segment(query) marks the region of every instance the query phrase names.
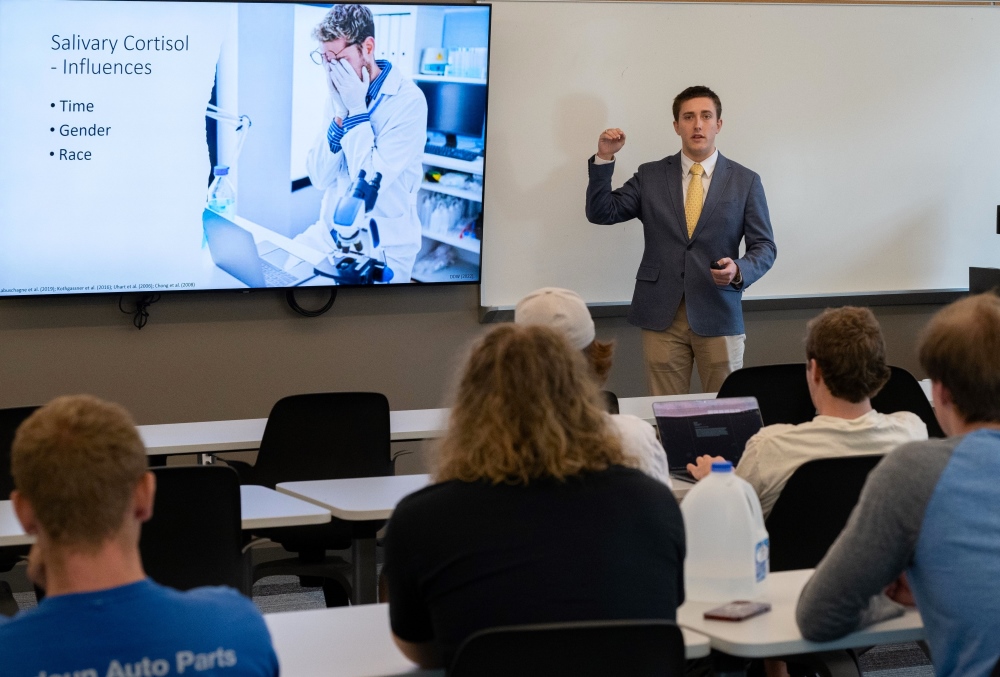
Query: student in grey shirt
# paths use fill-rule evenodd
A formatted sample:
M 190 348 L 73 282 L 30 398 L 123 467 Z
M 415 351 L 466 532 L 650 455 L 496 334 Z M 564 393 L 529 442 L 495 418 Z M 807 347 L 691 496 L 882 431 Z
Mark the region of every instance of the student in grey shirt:
M 931 321 L 920 340 L 920 362 L 932 381 L 936 414 L 949 439 L 910 443 L 889 454 L 871 473 L 850 520 L 802 592 L 797 609 L 797 621 L 805 638 L 817 641 L 833 640 L 868 624 L 902 612 L 898 603 L 916 604 L 922 615 L 936 675 L 988 676 L 1000 657 L 1000 450 L 1000 296 L 982 295 L 963 299 L 942 310 Z

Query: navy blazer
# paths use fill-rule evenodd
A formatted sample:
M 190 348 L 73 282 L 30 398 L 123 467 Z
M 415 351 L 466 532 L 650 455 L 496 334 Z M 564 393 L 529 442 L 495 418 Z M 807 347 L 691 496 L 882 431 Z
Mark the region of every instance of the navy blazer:
M 588 162 L 589 178 L 586 199 L 586 216 L 592 223 L 609 225 L 637 218 L 643 223 L 645 247 L 638 270 L 628 321 L 644 329 L 663 330 L 671 325 L 682 298 L 685 302 L 689 324 L 696 334 L 704 336 L 738 335 L 744 333 L 741 302 L 743 290 L 762 276 L 773 264 L 776 252 L 764 191 L 758 174 L 719 154 L 702 212 L 692 237 L 688 240 L 683 197 L 680 153 L 660 160 L 640 165 L 636 174 L 617 190 L 610 189 L 614 163 L 595 164 L 593 155 Z M 725 257 L 733 258 L 742 274 L 742 285 L 716 286 L 711 275 L 710 263 Z M 745 239 L 746 249 L 743 258 L 739 257 L 740 242 Z

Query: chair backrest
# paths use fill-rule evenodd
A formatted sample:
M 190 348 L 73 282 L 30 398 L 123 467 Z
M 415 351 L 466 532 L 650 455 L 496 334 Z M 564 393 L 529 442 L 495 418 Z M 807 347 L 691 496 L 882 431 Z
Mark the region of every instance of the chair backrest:
M 0 409 L 0 500 L 6 500 L 9 496 L 14 487 L 11 475 L 11 448 L 15 433 L 20 424 L 39 407 L 35 406 Z
M 728 375 L 719 390 L 718 397 L 739 397 L 752 396 L 757 398 L 764 426 L 778 423 L 799 424 L 813 419 L 815 415 L 815 407 L 811 400 L 806 379 L 805 363 L 756 366 L 739 369 Z
M 341 392 L 294 395 L 279 400 L 270 412 L 251 477 L 254 483 L 272 487 L 281 482 L 309 480 L 383 476 L 392 474 L 389 407 L 388 399 L 382 393 Z
M 674 623 L 664 620 L 620 620 L 511 626 L 484 630 L 471 635 L 460 647 L 448 673 L 450 677 L 604 677 L 617 674 L 633 677 L 679 676 L 684 674 L 685 656 L 682 632 Z
M 152 469 L 157 481 L 153 517 L 142 527 L 140 548 L 144 569 L 152 579 L 164 585 L 183 590 L 206 585 L 228 585 L 245 593 L 249 591 L 242 550 L 241 509 L 239 477 L 233 469 L 223 466 L 177 466 Z
M 887 414 L 902 411 L 909 411 L 920 417 L 927 426 L 929 436 L 941 438 L 946 436 L 938 423 L 933 409 L 921 385 L 911 373 L 900 367 L 892 366 L 890 379 L 878 394 L 871 399 L 872 407 L 877 411 Z
M 605 408 L 608 413 L 615 415 L 620 414 L 619 401 L 617 396 L 613 391 L 603 390 L 601 393 L 604 400 Z
M 765 523 L 770 539 L 770 567 L 773 572 L 815 567 L 843 529 L 857 501 L 869 473 L 881 459 L 881 454 L 820 459 L 807 462 L 797 469 L 784 487 Z
M 1000 658 L 998 658 L 998 661 L 993 670 L 991 673 L 990 677 L 1000 677 Z

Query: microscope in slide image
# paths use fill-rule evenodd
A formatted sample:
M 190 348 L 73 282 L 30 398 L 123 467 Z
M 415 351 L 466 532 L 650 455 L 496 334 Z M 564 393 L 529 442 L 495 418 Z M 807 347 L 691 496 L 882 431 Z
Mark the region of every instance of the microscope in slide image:
M 330 233 L 337 246 L 336 250 L 315 266 L 315 273 L 335 279 L 339 284 L 371 284 L 375 282 L 390 282 L 394 275 L 393 271 L 387 266 L 384 255 L 379 246 L 380 242 L 376 220 L 367 216 L 375 206 L 382 176 L 378 171 L 371 182 L 366 181 L 366 171 L 360 170 L 352 189 L 339 200 L 335 209 Z M 377 258 L 381 252 L 381 260 Z

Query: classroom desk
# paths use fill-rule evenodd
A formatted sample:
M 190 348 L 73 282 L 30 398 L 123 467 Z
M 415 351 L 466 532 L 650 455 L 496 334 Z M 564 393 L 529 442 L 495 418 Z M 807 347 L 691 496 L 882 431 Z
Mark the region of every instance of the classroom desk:
M 800 592 L 815 570 L 809 569 L 768 574 L 766 592 L 756 599 L 772 603 L 772 610 L 760 616 L 739 622 L 707 620 L 703 618 L 704 611 L 722 605 L 718 602 L 711 603 L 688 601 L 678 609 L 678 624 L 709 637 L 712 649 L 728 655 L 744 658 L 764 658 L 894 643 L 912 642 L 924 639 L 925 633 L 919 612 L 909 608 L 903 616 L 872 625 L 835 641 L 819 643 L 804 640 L 795 621 L 795 609 Z
M 324 508 L 262 486 L 248 485 L 241 487 L 241 523 L 244 530 L 289 526 L 320 524 L 329 522 L 331 518 L 330 512 Z M 12 504 L 9 500 L 2 500 L 0 504 L 0 547 L 32 544 L 35 537 L 25 534 L 15 516 Z
M 264 618 L 270 632 L 283 674 L 301 677 L 320 675 L 328 677 L 356 677 L 410 675 L 444 676 L 444 670 L 420 670 L 399 651 L 392 639 L 388 615 L 388 604 L 374 604 L 359 606 L 286 612 L 266 614 Z M 686 658 L 705 657 L 709 652 L 709 639 L 697 633 L 683 628 Z
M 305 481 L 281 483 L 276 486 L 278 491 L 315 504 L 330 511 L 333 516 L 346 521 L 388 520 L 396 506 L 403 497 L 428 485 L 430 481 L 430 475 L 420 474 L 346 479 Z M 377 601 L 376 544 L 374 535 L 354 537 L 352 544 L 352 561 L 353 571 L 352 602 L 356 604 L 370 604 Z
M 164 424 L 137 426 L 149 455 L 207 454 L 258 449 L 266 424 L 267 418 Z M 447 429 L 449 408 L 390 411 L 390 438 L 393 442 L 422 440 L 442 437 Z M 619 403 L 621 413 L 634 415 L 651 423 L 655 422 L 652 412 L 652 402 L 658 401 L 714 398 L 715 393 L 705 394 L 654 397 L 620 398 Z
M 203 454 L 258 450 L 267 418 L 164 424 L 137 426 L 149 455 Z M 390 411 L 390 441 L 413 441 L 438 438 L 446 433 L 449 410 L 445 408 Z M 636 416 L 655 425 L 651 403 L 658 401 L 678 401 L 715 398 L 714 392 L 670 396 L 650 396 L 619 399 L 620 413 Z M 930 402 L 931 399 L 930 381 L 925 379 L 920 383 Z
M 225 452 L 257 450 L 260 444 L 267 418 L 164 424 L 137 426 L 149 455 L 210 454 Z M 442 436 L 447 426 L 448 409 L 390 411 L 390 441 L 407 441 L 428 439 Z

